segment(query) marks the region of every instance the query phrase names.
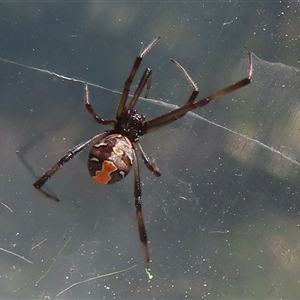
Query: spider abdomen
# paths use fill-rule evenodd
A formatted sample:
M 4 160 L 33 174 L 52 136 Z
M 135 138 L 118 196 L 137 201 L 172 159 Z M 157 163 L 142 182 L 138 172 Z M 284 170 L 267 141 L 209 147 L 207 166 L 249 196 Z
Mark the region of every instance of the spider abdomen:
M 132 144 L 128 138 L 120 134 L 114 133 L 116 134 L 111 134 L 106 137 L 98 143 L 94 145 L 90 152 L 88 162 L 88 167 L 90 174 L 94 180 L 98 183 L 103 184 L 109 184 L 117 182 L 124 178 L 130 171 L 132 166 L 133 158 L 133 149 Z

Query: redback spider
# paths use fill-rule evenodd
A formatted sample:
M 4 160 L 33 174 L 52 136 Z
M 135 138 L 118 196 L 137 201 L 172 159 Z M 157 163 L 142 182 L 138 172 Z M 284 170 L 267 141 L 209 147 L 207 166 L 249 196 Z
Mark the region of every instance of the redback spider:
M 89 154 L 88 163 L 88 167 L 90 174 L 96 182 L 103 184 L 111 184 L 121 180 L 128 174 L 133 166 L 134 172 L 134 187 L 135 207 L 140 239 L 142 243 L 144 255 L 146 272 L 151 280 L 152 277 L 149 266 L 150 262 L 148 246 L 148 241 L 142 212 L 141 189 L 140 174 L 137 156 L 137 152 L 141 155 L 143 162 L 152 174 L 158 177 L 161 174 L 153 159 L 150 159 L 142 147 L 139 141 L 140 137 L 160 128 L 182 117 L 188 112 L 199 107 L 205 106 L 210 102 L 249 84 L 252 78 L 252 53 L 247 49 L 249 63 L 247 77 L 233 84 L 195 102 L 199 92 L 196 85 L 185 69 L 177 62 L 171 59 L 172 62 L 181 70 L 192 89 L 191 95 L 187 101 L 182 107 L 148 121 L 146 121 L 144 116 L 134 109 L 135 106 L 144 88 L 146 88 L 146 98 L 149 92 L 151 84 L 152 73 L 151 69 L 146 68 L 131 99 L 127 105 L 131 84 L 145 55 L 154 47 L 160 38 L 159 36 L 148 45 L 136 59 L 124 86 L 121 98 L 116 113 L 116 120 L 110 120 L 104 119 L 98 116 L 91 105 L 88 86 L 89 85 L 85 84 L 85 106 L 89 113 L 95 121 L 102 125 L 111 125 L 113 129 L 100 133 L 86 141 L 81 143 L 70 150 L 52 167 L 39 179 L 34 183 L 34 187 L 47 197 L 57 202 L 60 200 L 43 190 L 42 186 L 67 162 L 89 146 L 93 146 Z

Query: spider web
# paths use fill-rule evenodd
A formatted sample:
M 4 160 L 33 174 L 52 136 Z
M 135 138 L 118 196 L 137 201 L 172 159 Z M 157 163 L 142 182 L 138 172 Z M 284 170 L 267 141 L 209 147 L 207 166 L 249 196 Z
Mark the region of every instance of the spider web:
M 264 199 L 262 188 L 250 191 L 250 186 L 242 192 L 238 189 L 228 193 L 232 186 L 244 186 L 244 177 L 255 160 L 259 160 L 270 177 L 281 177 L 281 184 L 286 184 L 286 190 L 293 196 L 292 187 L 284 182 L 286 174 L 298 174 L 299 146 L 299 117 L 297 113 L 298 108 L 296 100 L 298 96 L 299 84 L 296 80 L 299 75 L 299 70 L 280 64 L 270 63 L 255 57 L 255 80 L 247 90 L 253 100 L 243 99 L 242 103 L 251 102 L 251 114 L 239 115 L 235 118 L 224 121 L 225 126 L 207 118 L 201 116 L 196 112 L 192 112 L 179 122 L 178 128 L 156 131 L 143 146 L 153 148 L 152 156 L 156 158 L 163 176 L 154 180 L 151 175 L 143 171 L 143 198 L 146 215 L 150 202 L 152 210 L 147 226 L 150 236 L 158 230 L 168 234 L 172 231 L 180 232 L 183 228 L 187 228 L 194 224 L 199 235 L 208 240 L 213 235 L 218 234 L 222 236 L 230 234 L 227 215 L 231 215 L 240 210 L 241 203 L 250 208 L 247 200 L 257 197 Z M 56 296 L 59 296 L 66 292 L 75 296 L 72 291 L 73 287 L 103 278 L 102 286 L 112 298 L 119 293 L 110 289 L 109 277 L 118 273 L 120 282 L 129 280 L 125 274 L 128 268 L 118 270 L 110 269 L 111 261 L 107 260 L 107 266 L 102 266 L 103 274 L 99 274 L 95 267 L 98 256 L 105 257 L 105 249 L 100 252 L 102 238 L 98 236 L 94 242 L 86 236 L 77 250 L 65 253 L 65 247 L 74 236 L 77 242 L 82 230 L 73 221 L 72 232 L 65 232 L 67 242 L 58 253 L 52 264 L 44 265 L 43 274 L 35 283 L 47 292 L 46 282 L 54 280 L 58 273 L 64 274 L 65 282 Z M 195 235 L 195 227 L 187 235 L 175 240 L 162 236 L 155 240 L 163 250 L 176 249 L 177 256 L 173 257 L 165 257 L 177 267 L 179 257 L 188 258 L 184 250 L 191 237 Z M 63 80 L 81 84 L 86 81 L 55 73 L 49 70 L 37 68 L 0 58 L 2 62 L 16 65 Z M 146 105 L 160 106 L 164 109 L 174 109 L 179 106 L 160 100 L 142 98 Z M 126 246 L 122 250 L 115 248 L 115 255 L 121 257 L 135 268 L 138 261 L 133 256 L 126 256 Z M 196 264 L 203 259 L 204 265 L 211 266 L 211 260 L 215 259 L 201 246 L 201 256 L 192 259 Z M 263 123 L 268 119 L 263 116 L 270 111 L 280 111 L 280 118 L 275 116 L 271 126 Z M 227 109 L 233 110 L 237 102 L 248 93 L 238 92 L 229 103 Z M 247 124 L 252 122 L 251 117 L 257 118 L 257 113 L 261 114 L 261 123 L 249 130 Z M 243 58 L 234 73 L 242 74 L 247 62 Z M 120 92 L 91 83 L 90 85 L 107 92 L 119 95 Z M 56 147 L 48 152 L 51 158 L 61 154 Z M 212 135 L 218 141 L 212 150 L 210 143 Z M 125 192 L 121 187 L 121 194 L 131 199 L 131 191 Z M 225 175 L 221 182 L 214 177 L 221 172 Z M 68 128 L 61 136 L 69 136 L 73 128 Z M 267 75 L 270 80 L 267 86 L 261 79 Z M 113 248 L 106 248 L 110 258 L 113 254 Z M 110 228 L 110 233 L 119 231 L 119 225 L 115 228 Z M 83 168 L 81 161 L 72 169 Z M 159 263 L 160 259 L 152 251 L 154 260 Z M 195 160 L 195 154 L 201 150 L 201 156 Z M 276 201 L 278 196 L 275 191 L 271 197 Z M 163 228 L 156 218 L 163 218 Z M 92 215 L 81 207 L 85 215 Z M 239 128 L 241 132 L 231 129 L 232 127 Z M 185 269 L 190 273 L 192 265 Z M 262 89 L 269 90 L 265 96 Z M 104 236 L 106 243 L 112 242 Z M 278 140 L 278 135 L 282 136 L 283 140 Z M 201 140 L 201 149 L 199 149 L 199 140 Z M 150 247 L 155 247 L 154 243 L 150 243 Z M 268 126 L 273 129 L 265 131 Z M 161 146 L 152 147 L 154 143 Z M 249 210 L 247 217 L 253 213 Z M 136 226 L 132 221 L 130 227 Z M 257 109 L 255 103 L 260 103 Z M 223 156 L 218 156 L 221 150 Z M 233 167 L 229 160 L 235 163 Z M 52 147 L 49 142 L 47 148 Z M 135 255 L 140 256 L 137 250 Z M 280 238 L 274 235 L 274 239 Z

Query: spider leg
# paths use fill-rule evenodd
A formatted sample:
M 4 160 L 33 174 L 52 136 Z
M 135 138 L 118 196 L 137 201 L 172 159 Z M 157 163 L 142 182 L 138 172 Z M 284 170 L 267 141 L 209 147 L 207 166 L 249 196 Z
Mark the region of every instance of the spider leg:
M 148 240 L 145 227 L 142 211 L 141 189 L 140 174 L 138 162 L 136 154 L 136 150 L 134 147 L 133 156 L 134 178 L 134 190 L 135 204 L 136 214 L 138 226 L 140 240 L 142 243 L 145 261 L 145 266 L 146 272 L 151 280 L 152 276 L 150 273 L 150 268 L 149 266 L 150 262 L 148 244 Z
M 94 144 L 101 140 L 109 134 L 109 131 L 106 131 L 95 136 L 88 140 L 88 141 L 81 143 L 70 150 L 53 166 L 47 171 L 33 184 L 35 188 L 39 191 L 45 196 L 59 203 L 59 199 L 57 197 L 53 196 L 42 189 L 41 188 L 63 165 L 73 158 L 83 150 L 87 147 L 92 144 Z
M 128 107 L 132 110 L 134 107 L 145 86 L 147 85 L 146 90 L 146 96 L 148 96 L 150 88 L 152 73 L 151 69 L 147 68 L 146 69 L 143 74 L 141 79 L 140 80 L 137 88 L 130 102 Z
M 128 77 L 124 85 L 124 86 L 121 99 L 118 107 L 116 116 L 117 120 L 121 118 L 122 113 L 126 104 L 127 99 L 129 94 L 131 84 L 141 63 L 143 58 L 156 44 L 160 38 L 161 37 L 158 37 L 152 41 L 136 59 Z
M 145 95 L 144 97 L 147 98 L 148 98 L 148 97 L 152 83 L 152 73 L 151 73 L 148 79 L 147 84 Z
M 248 53 L 249 63 L 247 77 L 208 96 L 196 102 L 192 99 L 192 95 L 184 106 L 177 109 L 161 116 L 144 123 L 144 127 L 141 135 L 143 135 L 153 131 L 161 127 L 173 122 L 179 118 L 183 116 L 188 112 L 195 109 L 206 105 L 212 101 L 243 87 L 251 83 L 253 71 L 252 53 L 246 48 L 245 48 Z
M 171 62 L 173 62 L 182 72 L 186 78 L 191 87 L 192 87 L 193 91 L 190 97 L 186 103 L 186 105 L 190 103 L 193 103 L 197 96 L 198 96 L 199 92 L 196 84 L 184 68 L 176 61 L 172 59 L 171 58 Z
M 158 177 L 162 175 L 161 174 L 158 167 L 157 166 L 154 160 L 154 159 L 149 158 L 148 156 L 143 149 L 142 146 L 139 141 L 135 141 L 134 143 L 137 147 L 140 154 L 142 158 L 144 163 L 148 169 L 151 173 Z
M 92 117 L 96 120 L 96 122 L 100 123 L 102 125 L 115 125 L 116 123 L 116 121 L 114 120 L 107 120 L 99 117 L 94 110 L 90 102 L 90 100 L 88 84 L 86 82 L 85 87 L 85 106 L 88 111 Z

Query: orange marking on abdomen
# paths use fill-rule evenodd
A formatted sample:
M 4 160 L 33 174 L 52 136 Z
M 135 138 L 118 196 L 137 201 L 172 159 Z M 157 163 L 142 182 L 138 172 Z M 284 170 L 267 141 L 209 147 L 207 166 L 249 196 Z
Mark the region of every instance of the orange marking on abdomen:
M 118 155 L 123 155 L 124 152 L 119 148 L 117 147 L 113 147 L 113 151 Z
M 113 163 L 109 161 L 104 161 L 102 164 L 102 170 L 98 171 L 96 171 L 96 175 L 92 177 L 98 183 L 103 184 L 107 184 L 111 179 L 111 173 L 117 170 L 117 168 L 114 163 Z

